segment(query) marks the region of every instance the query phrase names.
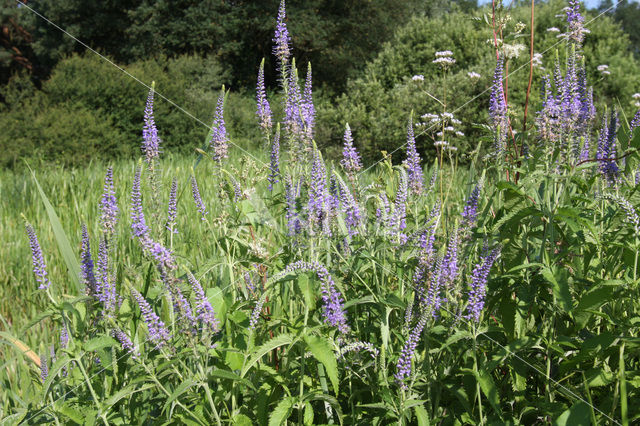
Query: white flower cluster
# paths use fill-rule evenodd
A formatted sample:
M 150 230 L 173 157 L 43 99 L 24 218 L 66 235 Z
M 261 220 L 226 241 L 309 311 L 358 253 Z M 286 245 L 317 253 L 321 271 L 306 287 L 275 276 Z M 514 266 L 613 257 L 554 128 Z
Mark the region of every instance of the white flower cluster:
M 471 80 L 476 81 L 479 79 L 480 79 L 481 75 L 479 73 L 471 71 L 467 73 L 468 76 Z
M 609 70 L 608 69 L 609 67 L 610 66 L 602 64 L 604 65 L 599 65 L 598 64 L 597 69 L 601 74 L 602 76 L 606 76 L 611 74 Z
M 506 42 L 503 46 L 503 50 L 506 57 L 510 59 L 518 58 L 521 52 L 526 49 L 526 45 L 518 43 L 512 44 L 506 44 Z
M 424 131 L 435 130 L 434 140 L 435 138 L 434 146 L 454 152 L 458 149 L 452 145 L 446 140 L 455 137 L 464 137 L 464 133 L 457 130 L 454 126 L 460 125 L 461 121 L 455 118 L 453 114 L 449 112 L 437 113 L 428 113 L 421 116 L 421 118 L 426 121 L 416 123 L 416 126 L 430 126 Z
M 556 27 L 551 27 L 546 29 L 547 32 L 561 32 L 559 31 L 561 30 Z
M 640 93 L 636 93 L 632 95 L 632 97 L 634 100 L 634 106 L 638 108 L 640 108 Z
M 533 64 L 533 67 L 538 68 L 543 71 L 546 69 L 542 66 L 542 62 L 543 56 L 541 53 L 534 53 L 534 54 L 531 60 Z
M 412 77 L 412 81 L 424 81 L 424 75 L 415 75 Z
M 453 53 L 448 50 L 444 51 L 440 51 L 435 53 L 436 59 L 431 62 L 439 65 L 445 70 L 456 63 L 455 59 L 452 57 Z

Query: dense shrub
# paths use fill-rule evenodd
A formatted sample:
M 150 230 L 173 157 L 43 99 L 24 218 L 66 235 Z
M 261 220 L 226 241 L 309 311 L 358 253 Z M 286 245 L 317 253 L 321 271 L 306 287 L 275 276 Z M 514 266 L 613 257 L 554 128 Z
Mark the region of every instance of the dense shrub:
M 0 147 L 3 151 L 2 165 L 13 165 L 22 158 L 36 158 L 79 166 L 92 158 L 110 159 L 138 155 L 141 138 L 141 123 L 147 89 L 111 65 L 96 57 L 75 55 L 59 63 L 40 91 L 35 89 L 26 78 L 16 78 L 7 86 L 6 99 L 0 118 Z M 145 83 L 155 81 L 157 90 L 209 126 L 220 87 L 228 78 L 216 60 L 197 56 L 182 56 L 175 59 L 149 60 L 132 64 L 126 70 Z M 185 117 L 184 113 L 164 100 L 157 103 L 157 121 L 160 128 L 163 148 L 178 151 L 192 150 L 203 143 L 208 130 L 203 124 Z M 253 96 L 231 91 L 227 105 L 227 117 L 232 135 L 250 136 L 255 133 Z

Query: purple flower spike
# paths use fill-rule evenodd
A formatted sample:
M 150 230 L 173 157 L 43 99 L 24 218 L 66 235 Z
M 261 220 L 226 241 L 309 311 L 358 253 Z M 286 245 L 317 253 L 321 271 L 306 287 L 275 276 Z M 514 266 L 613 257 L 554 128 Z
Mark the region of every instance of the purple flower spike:
M 217 333 L 220 329 L 219 322 L 215 316 L 215 312 L 211 304 L 207 298 L 203 290 L 201 285 L 191 273 L 188 273 L 188 279 L 194 293 L 196 301 L 196 311 L 197 319 L 201 322 L 202 326 L 207 328 L 212 333 Z
M 278 122 L 275 136 L 272 142 L 271 150 L 270 163 L 270 173 L 267 179 L 268 179 L 269 185 L 267 186 L 271 192 L 275 183 L 279 182 L 278 178 L 280 174 L 279 166 L 280 146 L 280 127 Z
M 289 236 L 294 236 L 302 232 L 302 224 L 297 211 L 296 200 L 299 194 L 298 193 L 299 186 L 293 184 L 291 177 L 287 176 L 285 180 L 285 193 L 287 209 L 286 214 L 287 224 L 289 232 Z
M 97 280 L 97 294 L 98 300 L 103 304 L 103 312 L 106 317 L 113 317 L 115 313 L 117 301 L 116 288 L 109 275 L 109 253 L 107 243 L 104 238 L 100 241 L 97 265 L 97 271 L 98 275 Z
M 69 338 L 67 325 L 63 323 L 60 334 L 60 348 L 67 348 L 69 342 Z
M 640 127 L 640 110 L 638 110 L 634 116 L 630 123 L 630 127 L 629 132 L 631 138 L 633 136 L 633 132 L 635 128 Z
M 277 20 L 275 35 L 273 41 L 275 44 L 273 52 L 278 61 L 278 70 L 286 69 L 291 53 L 289 43 L 290 43 L 290 39 L 285 21 L 286 19 L 285 0 L 282 0 L 280 4 Z
M 447 287 L 451 288 L 457 277 L 459 272 L 458 261 L 458 256 L 459 234 L 457 229 L 455 229 L 450 239 L 445 256 L 442 261 L 441 278 Z
M 475 267 L 471 275 L 471 287 L 469 293 L 468 318 L 473 318 L 476 323 L 479 322 L 481 312 L 484 306 L 484 301 L 486 293 L 486 286 L 489 273 L 492 266 L 500 252 L 500 249 L 495 249 L 482 258 L 481 261 Z
M 426 325 L 427 315 L 422 314 L 418 322 L 412 330 L 405 342 L 396 366 L 396 372 L 394 376 L 399 386 L 406 390 L 407 387 L 404 380 L 411 376 L 412 371 L 413 357 L 419 340 L 425 325 Z
M 147 326 L 150 340 L 154 342 L 158 348 L 163 346 L 170 341 L 170 335 L 163 322 L 153 310 L 149 304 L 141 294 L 136 290 L 132 288 L 132 293 L 140 308 L 143 319 Z
M 158 157 L 160 152 L 160 141 L 154 119 L 153 105 L 154 99 L 154 90 L 152 86 L 149 92 L 144 115 L 144 123 L 142 135 L 143 136 L 142 149 L 146 162 L 150 166 L 154 159 Z
M 101 215 L 101 221 L 104 234 L 114 234 L 118 218 L 118 210 L 113 181 L 113 168 L 109 167 L 106 173 L 104 185 L 104 190 L 100 205 Z
M 325 223 L 328 219 L 327 193 L 326 170 L 324 163 L 320 154 L 316 151 L 314 155 L 314 159 L 311 170 L 309 193 L 309 198 L 307 207 L 310 226 L 315 227 L 325 228 Z
M 49 374 L 47 359 L 45 355 L 41 355 L 40 358 L 41 382 L 42 380 L 43 384 L 47 378 Z
M 417 151 L 412 120 L 410 117 L 408 125 L 407 140 L 407 157 L 405 161 L 405 164 L 407 168 L 408 184 L 414 194 L 420 194 L 423 189 L 423 176 L 420 157 Z
M 94 271 L 94 263 L 92 258 L 89 237 L 86 225 L 83 223 L 82 228 L 81 265 L 82 263 L 81 271 L 83 282 L 85 285 L 86 294 L 92 297 L 96 297 L 97 293 L 97 283 Z
M 173 233 L 178 233 L 176 228 L 177 206 L 177 194 L 178 184 L 177 179 L 178 178 L 174 177 L 171 185 L 169 198 L 167 219 L 166 228 Z
M 359 155 L 353 143 L 353 139 L 351 130 L 347 122 L 345 130 L 344 137 L 343 157 L 340 163 L 348 174 L 352 175 L 356 172 L 360 171 L 362 167 L 362 163 Z
M 618 130 L 618 117 L 616 111 L 612 111 L 610 117 L 609 125 L 607 127 L 606 114 L 603 117 L 603 122 L 598 143 L 598 148 L 596 158 L 600 160 L 599 165 L 600 171 L 610 184 L 614 184 L 618 178 L 619 170 L 617 163 L 613 159 L 617 154 L 616 145 L 615 147 L 617 128 Z
M 290 68 L 287 84 L 288 89 L 285 101 L 285 125 L 288 138 L 295 141 L 292 147 L 296 147 L 295 142 L 299 143 L 303 140 L 303 134 L 305 126 L 302 108 L 303 102 L 302 96 L 298 82 L 298 75 L 295 65 Z M 297 158 L 301 153 L 294 151 L 291 153 Z
M 132 230 L 135 237 L 140 238 L 146 237 L 149 231 L 149 229 L 146 224 L 142 204 L 142 198 L 140 186 L 141 186 L 141 169 L 138 167 L 135 172 L 131 196 L 131 212 Z
M 302 114 L 302 119 L 304 123 L 304 136 L 309 145 L 314 135 L 315 115 L 315 109 L 312 94 L 312 70 L 310 62 L 308 68 L 302 100 L 301 106 Z
M 264 297 L 260 297 L 257 301 L 255 306 L 251 313 L 249 326 L 250 330 L 255 330 L 256 327 L 262 311 L 263 306 L 266 300 L 266 298 Z
M 50 282 L 47 276 L 47 267 L 44 258 L 37 236 L 33 227 L 28 223 L 25 228 L 29 238 L 32 255 L 33 270 L 36 277 L 36 281 L 40 284 L 38 289 L 48 289 L 50 286 Z
M 569 40 L 573 42 L 579 47 L 581 46 L 584 39 L 584 35 L 585 31 L 584 26 L 584 17 L 580 13 L 580 2 L 577 0 L 569 0 L 569 7 L 566 12 L 567 16 L 568 31 L 567 36 Z
M 138 349 L 133 343 L 129 337 L 126 333 L 119 329 L 114 329 L 112 333 L 115 338 L 121 343 L 123 349 L 130 353 L 133 359 L 136 359 L 140 357 L 140 354 Z
M 292 272 L 314 272 L 320 281 L 322 297 L 324 305 L 323 312 L 326 323 L 337 328 L 340 332 L 344 334 L 348 333 L 350 329 L 347 321 L 342 294 L 337 289 L 333 279 L 325 266 L 317 262 L 313 262 L 297 261 L 287 266 L 281 274 L 285 275 Z
M 507 112 L 507 108 L 505 100 L 503 82 L 503 61 L 501 57 L 497 63 L 494 74 L 494 78 L 490 98 L 489 114 L 490 116 L 491 124 L 495 132 L 494 143 L 495 155 L 501 156 L 504 150 L 504 143 L 506 136 L 508 123 Z
M 398 187 L 394 204 L 394 209 L 388 220 L 388 231 L 390 235 L 398 241 L 402 241 L 405 235 L 401 232 L 406 228 L 406 203 L 408 194 L 407 179 L 405 174 L 401 172 Z
M 272 121 L 270 105 L 267 99 L 264 80 L 264 58 L 260 65 L 257 83 L 257 93 L 256 97 L 257 105 L 257 115 L 259 119 L 260 126 L 265 135 L 268 135 L 272 127 Z
M 201 197 L 197 183 L 197 182 L 194 176 L 191 176 L 191 180 L 192 194 L 197 208 L 201 215 L 201 220 L 206 220 L 206 215 L 208 213 Z
M 468 198 L 466 204 L 462 213 L 462 217 L 464 222 L 467 226 L 471 227 L 475 224 L 477 216 L 477 211 L 480 192 L 482 185 L 481 183 L 477 183 Z
M 211 131 L 212 136 L 209 144 L 213 150 L 213 159 L 220 163 L 223 159 L 228 157 L 228 140 L 224 118 L 224 89 L 223 89 L 218 99 Z

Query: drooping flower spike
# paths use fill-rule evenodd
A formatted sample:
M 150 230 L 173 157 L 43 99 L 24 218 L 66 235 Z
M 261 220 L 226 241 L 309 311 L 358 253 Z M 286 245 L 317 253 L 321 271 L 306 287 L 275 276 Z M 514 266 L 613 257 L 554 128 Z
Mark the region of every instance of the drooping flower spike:
M 41 247 L 34 229 L 31 224 L 27 224 L 26 229 L 30 242 L 32 257 L 33 271 L 36 277 L 36 281 L 39 283 L 39 289 L 48 289 L 50 286 L 50 281 L 47 275 L 47 266 L 45 262 Z

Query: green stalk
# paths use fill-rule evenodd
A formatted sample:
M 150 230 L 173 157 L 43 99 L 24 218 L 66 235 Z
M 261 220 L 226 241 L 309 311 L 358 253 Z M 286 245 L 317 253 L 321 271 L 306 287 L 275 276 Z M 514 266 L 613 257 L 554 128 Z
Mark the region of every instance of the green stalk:
M 99 415 L 105 424 L 105 426 L 109 424 L 104 413 L 102 412 L 102 408 L 98 398 L 91 384 L 91 382 L 82 363 L 80 358 L 76 358 L 75 360 L 81 371 L 84 377 L 93 399 L 95 403 L 98 410 Z
M 622 426 L 629 426 L 628 416 L 627 393 L 626 380 L 625 375 L 624 352 L 625 343 L 622 343 L 620 347 L 619 364 L 620 397 L 621 408 Z

